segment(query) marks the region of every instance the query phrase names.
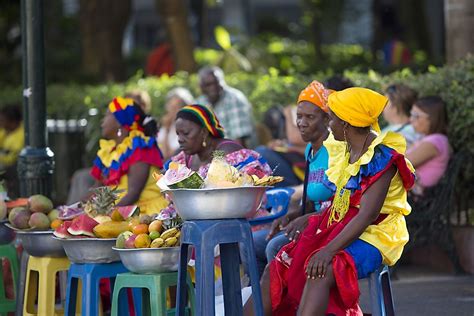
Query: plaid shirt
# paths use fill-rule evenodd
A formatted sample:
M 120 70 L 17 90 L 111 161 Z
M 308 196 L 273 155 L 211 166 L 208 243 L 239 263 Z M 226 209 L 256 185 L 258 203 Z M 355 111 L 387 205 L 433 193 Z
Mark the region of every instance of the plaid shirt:
M 197 100 L 197 103 L 208 106 L 213 110 L 225 131 L 225 137 L 233 140 L 245 137 L 252 138 L 255 133 L 252 110 L 252 106 L 242 92 L 234 88 L 227 86 L 223 87 L 223 95 L 213 107 L 205 95 L 200 96 Z

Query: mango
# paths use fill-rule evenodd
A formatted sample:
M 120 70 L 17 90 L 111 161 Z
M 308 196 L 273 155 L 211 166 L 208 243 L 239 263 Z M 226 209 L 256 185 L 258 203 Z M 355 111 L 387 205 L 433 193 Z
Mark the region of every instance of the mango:
M 16 213 L 14 217 L 13 216 L 13 221 L 11 221 L 11 224 L 15 227 L 19 229 L 25 229 L 29 228 L 29 224 L 28 224 L 31 214 L 28 210 L 24 209 Z
M 150 232 L 149 235 L 151 239 L 151 240 L 155 240 L 155 239 L 160 237 L 160 233 L 156 231 L 152 231 L 154 232 Z
M 116 240 L 116 247 L 119 248 L 126 248 L 125 245 L 126 240 L 132 236 L 133 235 L 130 231 L 126 231 L 119 234 L 119 235 Z
M 9 211 L 8 219 L 11 224 L 13 224 L 13 220 L 16 215 L 20 212 L 27 209 L 24 207 L 16 207 L 12 209 L 11 209 L 10 213 Z
M 152 221 L 148 227 L 148 231 L 151 233 L 152 232 L 161 232 L 162 228 L 162 221 L 160 220 L 154 220 L 153 223 Z
M 48 214 L 49 220 L 52 222 L 57 219 L 59 215 L 59 211 L 56 209 L 51 210 Z
M 30 196 L 28 200 L 29 206 L 30 211 L 34 213 L 35 212 L 39 212 L 46 213 L 50 212 L 53 208 L 53 204 L 51 200 L 45 196 L 38 194 L 36 195 Z
M 50 228 L 50 221 L 47 215 L 43 213 L 39 212 L 32 214 L 29 219 L 28 224 L 30 228 L 40 230 L 46 230 Z
M 149 248 L 151 243 L 151 239 L 149 235 L 145 233 L 137 235 L 137 236 L 134 241 L 134 244 L 135 248 Z
M 137 236 L 138 235 L 131 235 L 127 240 L 126 238 L 125 244 L 125 248 L 128 249 L 134 249 L 135 247 L 134 242 Z

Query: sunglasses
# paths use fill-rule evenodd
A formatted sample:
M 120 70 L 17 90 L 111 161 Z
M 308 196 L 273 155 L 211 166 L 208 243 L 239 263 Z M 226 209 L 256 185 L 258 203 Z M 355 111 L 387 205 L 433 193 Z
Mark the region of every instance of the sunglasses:
M 428 115 L 423 113 L 411 112 L 410 115 L 410 117 L 414 119 L 415 120 L 417 120 L 423 117 L 428 117 Z

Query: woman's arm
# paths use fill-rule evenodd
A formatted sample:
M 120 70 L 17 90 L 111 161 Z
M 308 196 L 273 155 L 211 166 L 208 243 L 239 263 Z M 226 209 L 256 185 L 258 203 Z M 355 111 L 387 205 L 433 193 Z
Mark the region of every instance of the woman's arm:
M 335 254 L 349 245 L 362 234 L 367 227 L 377 219 L 384 202 L 392 179 L 396 172 L 396 168 L 393 166 L 388 170 L 374 183 L 368 188 L 362 196 L 358 213 L 337 236 L 322 249 L 313 256 L 308 264 L 306 272 L 308 276 L 313 278 L 318 277 L 324 277 L 328 264 L 330 264 Z
M 121 199 L 117 206 L 131 205 L 137 202 L 144 187 L 148 179 L 150 167 L 147 163 L 139 162 L 130 166 L 128 173 L 128 187 L 126 195 Z
M 427 141 L 422 141 L 416 148 L 412 150 L 407 152 L 406 157 L 408 158 L 415 168 L 421 165 L 427 161 L 439 155 L 439 152 L 435 145 Z

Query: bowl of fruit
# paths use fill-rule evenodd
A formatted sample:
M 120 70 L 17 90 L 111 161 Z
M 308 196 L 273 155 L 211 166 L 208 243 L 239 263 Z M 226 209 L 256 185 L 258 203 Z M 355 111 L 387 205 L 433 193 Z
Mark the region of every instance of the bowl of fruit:
M 17 237 L 21 242 L 26 252 L 31 255 L 37 257 L 66 257 L 61 244 L 52 238 L 53 234 L 53 229 L 61 223 L 58 218 L 58 211 L 53 209 L 53 205 L 50 199 L 40 194 L 31 196 L 27 199 L 20 199 L 7 204 L 13 206 L 9 212 L 8 217 L 9 223 L 4 225 L 15 232 Z
M 148 225 L 144 225 L 136 226 L 132 232 L 127 231 L 122 233 L 117 237 L 117 241 L 114 249 L 119 255 L 122 262 L 126 268 L 132 272 L 142 274 L 151 274 L 165 272 L 172 272 L 178 270 L 179 259 L 180 227 L 182 221 L 173 210 L 165 209 L 160 212 L 157 218 Z

